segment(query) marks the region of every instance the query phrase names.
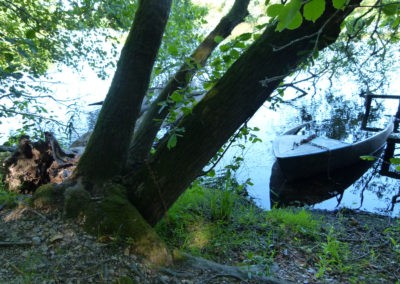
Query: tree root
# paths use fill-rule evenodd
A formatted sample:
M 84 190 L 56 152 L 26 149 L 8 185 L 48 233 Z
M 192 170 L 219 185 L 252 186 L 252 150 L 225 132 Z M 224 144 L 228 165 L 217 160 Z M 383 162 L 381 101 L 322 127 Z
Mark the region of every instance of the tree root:
M 280 284 L 289 283 L 289 282 L 271 277 L 257 275 L 254 271 L 252 272 L 251 266 L 242 267 L 238 267 L 220 264 L 203 258 L 193 256 L 185 253 L 181 253 L 178 257 L 178 260 L 175 261 L 175 266 L 179 266 L 181 271 L 183 268 L 184 270 L 207 271 L 207 278 L 200 282 L 204 283 L 208 283 L 213 280 L 220 277 L 229 277 L 241 281 L 245 283 L 248 281 L 259 283 Z M 179 277 L 183 275 L 183 277 L 187 276 L 187 272 L 175 272 L 173 269 L 163 268 L 160 270 L 173 276 Z M 210 273 L 215 273 L 214 275 L 210 276 Z

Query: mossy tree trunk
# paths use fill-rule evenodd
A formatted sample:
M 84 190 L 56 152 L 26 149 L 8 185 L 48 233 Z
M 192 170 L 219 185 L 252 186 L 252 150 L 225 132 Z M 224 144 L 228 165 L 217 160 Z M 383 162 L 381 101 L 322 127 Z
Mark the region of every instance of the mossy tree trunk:
M 354 0 L 342 10 L 335 10 L 328 1 L 324 14 L 314 23 L 305 22 L 297 30 L 276 32 L 276 23 L 270 24 L 261 36 L 252 45 L 231 67 L 219 81 L 193 109 L 192 114 L 184 117 L 177 126 L 185 129 L 184 136 L 178 139 L 177 146 L 171 149 L 167 148 L 168 135 L 158 144 L 155 155 L 149 156 L 148 141 L 140 159 L 134 158 L 136 167 L 125 167 L 130 140 L 139 111 L 139 107 L 147 89 L 154 58 L 162 36 L 170 5 L 169 1 L 148 0 L 140 2 L 133 27 L 123 50 L 113 82 L 97 123 L 84 155 L 79 163 L 75 177 L 82 177 L 92 183 L 98 184 L 124 173 L 123 177 L 119 179 L 127 191 L 126 196 L 148 222 L 152 225 L 156 224 L 169 208 L 193 180 L 202 173 L 202 169 L 240 125 L 254 114 L 287 75 L 300 65 L 306 62 L 313 53 L 328 46 L 336 40 L 340 32 L 340 27 L 345 17 L 359 4 L 360 0 Z M 147 120 L 153 120 L 155 116 L 150 116 Z M 153 126 L 153 121 L 145 121 Z M 236 0 L 243 4 L 245 0 Z

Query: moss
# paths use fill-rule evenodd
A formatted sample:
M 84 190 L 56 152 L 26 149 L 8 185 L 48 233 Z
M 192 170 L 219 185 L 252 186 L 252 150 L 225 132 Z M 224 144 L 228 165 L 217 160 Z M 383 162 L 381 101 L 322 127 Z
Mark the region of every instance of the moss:
M 91 203 L 86 212 L 86 217 L 85 228 L 90 232 L 94 234 L 105 235 L 115 235 L 129 241 L 131 248 L 134 252 L 144 256 L 148 260 L 152 263 L 160 265 L 165 265 L 170 264 L 171 258 L 165 244 L 153 229 L 143 218 L 134 206 L 127 200 L 125 188 L 119 185 L 112 184 L 108 184 L 105 193 L 105 198 L 98 203 Z
M 88 205 L 90 201 L 90 195 L 83 187 L 78 184 L 77 186 L 67 188 L 64 193 L 64 213 L 66 218 L 77 218 L 84 210 Z
M 32 201 L 32 205 L 36 208 L 50 208 L 59 207 L 62 203 L 63 198 L 62 196 L 63 190 L 56 188 L 56 185 L 52 184 L 49 183 L 41 186 L 36 190 L 33 196 Z

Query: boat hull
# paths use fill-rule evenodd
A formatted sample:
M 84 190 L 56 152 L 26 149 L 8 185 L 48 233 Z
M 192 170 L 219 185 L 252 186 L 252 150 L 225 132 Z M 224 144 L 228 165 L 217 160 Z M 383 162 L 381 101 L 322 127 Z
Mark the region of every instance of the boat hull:
M 393 124 L 391 121 L 385 129 L 362 141 L 351 144 L 328 138 L 317 137 L 308 141 L 306 136 L 289 134 L 278 137 L 274 142 L 273 149 L 278 162 L 287 179 L 291 180 L 310 177 L 318 174 L 325 173 L 329 176 L 332 171 L 354 164 L 360 161 L 360 156 L 371 155 L 376 152 L 384 146 L 388 137 L 393 130 Z

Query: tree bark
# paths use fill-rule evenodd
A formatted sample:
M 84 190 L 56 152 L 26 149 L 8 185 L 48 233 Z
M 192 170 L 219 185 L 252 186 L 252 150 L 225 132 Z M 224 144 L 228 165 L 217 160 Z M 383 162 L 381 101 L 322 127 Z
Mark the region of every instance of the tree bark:
M 139 6 L 131 29 L 122 51 L 110 89 L 105 100 L 93 133 L 89 141 L 85 152 L 81 159 L 75 172 L 75 176 L 84 176 L 86 180 L 92 183 L 100 183 L 120 173 L 126 162 L 127 153 L 135 122 L 138 117 L 142 101 L 148 88 L 151 73 L 169 15 L 172 0 L 148 0 L 139 2 Z
M 337 10 L 328 4 L 324 13 L 316 23 L 305 22 L 296 30 L 285 30 L 281 32 L 276 32 L 276 25 L 269 26 L 258 40 L 237 60 L 220 80 L 194 108 L 192 114 L 184 118 L 177 126 L 185 129 L 184 136 L 178 140 L 176 148 L 168 149 L 167 144 L 168 136 L 161 142 L 156 153 L 140 171 L 126 176 L 125 183 L 129 186 L 130 190 L 128 194 L 131 201 L 139 210 L 146 220 L 152 225 L 156 224 L 192 181 L 202 173 L 202 169 L 213 156 L 241 124 L 255 113 L 286 76 L 307 59 L 316 50 L 321 50 L 335 41 L 340 33 L 340 26 L 345 17 L 359 5 L 360 0 L 355 0 L 342 10 Z M 265 82 L 264 86 L 261 81 Z
M 215 28 L 204 40 L 192 54 L 189 62 L 183 64 L 178 71 L 169 82 L 145 114 L 141 124 L 135 133 L 129 151 L 129 158 L 128 165 L 131 168 L 138 164 L 142 164 L 148 157 L 154 140 L 164 119 L 165 119 L 169 112 L 168 108 L 164 108 L 160 111 L 160 103 L 165 102 L 170 95 L 177 90 L 185 88 L 190 82 L 192 77 L 200 66 L 204 66 L 207 60 L 213 51 L 218 45 L 220 41 L 216 41 L 216 37 L 220 37 L 224 39 L 231 34 L 232 30 L 240 23 L 241 23 L 248 14 L 247 8 L 250 0 L 236 0 L 228 14 L 224 16 Z

